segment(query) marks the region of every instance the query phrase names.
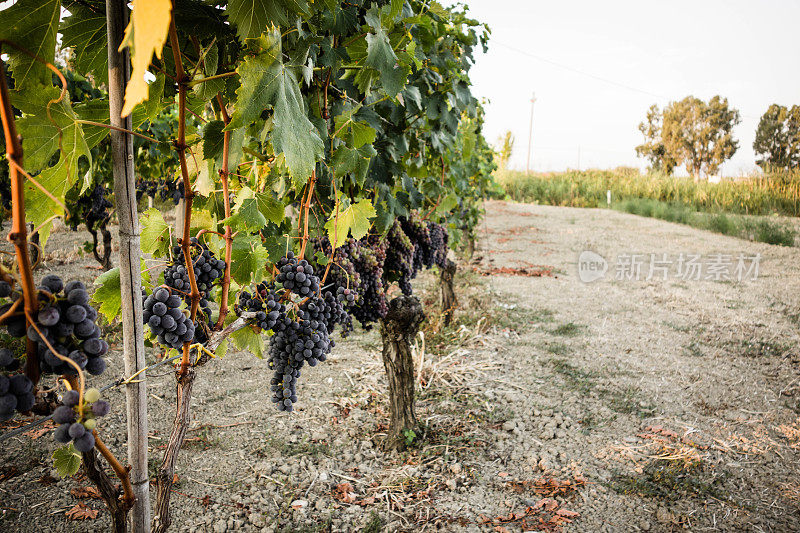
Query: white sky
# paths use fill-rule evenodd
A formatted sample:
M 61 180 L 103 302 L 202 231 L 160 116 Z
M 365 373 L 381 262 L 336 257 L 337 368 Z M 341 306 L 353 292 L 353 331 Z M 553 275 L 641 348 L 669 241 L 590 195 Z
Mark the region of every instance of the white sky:
M 532 168 L 539 171 L 577 168 L 580 154 L 580 168 L 610 168 L 618 165 L 645 166 L 646 162 L 637 158 L 633 148 L 643 140 L 637 128 L 651 103 L 665 104 L 692 94 L 705 100 L 718 93 L 742 113 L 742 123 L 733 131 L 740 144 L 737 154 L 721 168 L 724 175 L 736 175 L 756 169 L 752 143 L 759 118 L 771 103 L 800 104 L 800 50 L 797 26 L 800 15 L 800 2 L 785 0 L 676 0 L 656 2 L 649 0 L 564 1 L 522 0 L 470 0 L 470 15 L 490 25 L 492 33 L 488 55 L 480 54 L 471 74 L 474 95 L 488 99 L 485 135 L 492 143 L 508 128 L 517 138 L 511 166 L 524 170 L 526 163 L 531 92 L 535 91 L 537 99 L 534 114 Z M 621 85 L 603 82 L 592 75 Z

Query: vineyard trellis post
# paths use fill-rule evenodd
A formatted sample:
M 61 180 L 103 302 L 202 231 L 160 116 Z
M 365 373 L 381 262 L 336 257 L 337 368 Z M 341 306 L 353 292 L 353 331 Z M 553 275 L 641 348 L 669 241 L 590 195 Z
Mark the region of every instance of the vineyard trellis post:
M 119 221 L 119 257 L 124 365 L 126 375 L 130 376 L 145 368 L 144 325 L 142 319 L 141 278 L 140 263 L 141 251 L 134 168 L 133 140 L 131 134 L 113 129 L 110 133 L 112 146 L 114 189 L 117 216 Z M 138 379 L 126 384 L 128 455 L 130 466 L 130 476 L 136 501 L 130 515 L 131 530 L 135 533 L 150 531 L 150 513 L 147 436 L 148 431 L 146 382 L 143 372 Z M 131 131 L 131 118 L 121 118 L 125 89 L 130 74 L 130 65 L 127 49 L 123 52 L 118 51 L 129 19 L 126 0 L 106 0 L 106 13 L 108 33 L 108 59 L 110 124 Z

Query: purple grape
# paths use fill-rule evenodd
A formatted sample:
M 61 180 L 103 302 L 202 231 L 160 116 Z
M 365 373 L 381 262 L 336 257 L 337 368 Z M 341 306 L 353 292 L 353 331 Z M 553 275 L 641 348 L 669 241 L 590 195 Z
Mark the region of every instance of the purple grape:
M 74 441 L 73 445 L 76 450 L 82 453 L 88 452 L 94 447 L 95 443 L 95 439 L 92 433 L 86 432 L 79 438 Z
M 79 395 L 78 391 L 74 390 L 67 390 L 62 396 L 62 402 L 65 406 L 72 407 L 76 406 L 79 401 Z
M 70 425 L 69 432 L 69 436 L 74 439 L 77 439 L 81 437 L 86 433 L 86 429 L 81 423 L 75 423 Z
M 110 404 L 106 401 L 102 400 L 98 400 L 92 404 L 92 411 L 96 416 L 101 417 L 107 415 L 110 410 Z
M 53 419 L 55 423 L 60 424 L 65 424 L 74 422 L 75 418 L 75 411 L 70 407 L 64 406 L 66 405 L 61 405 L 54 410 L 53 415 Z
M 56 428 L 54 432 L 54 439 L 58 442 L 64 444 L 68 443 L 71 439 L 69 435 L 69 431 L 71 424 L 65 423 Z

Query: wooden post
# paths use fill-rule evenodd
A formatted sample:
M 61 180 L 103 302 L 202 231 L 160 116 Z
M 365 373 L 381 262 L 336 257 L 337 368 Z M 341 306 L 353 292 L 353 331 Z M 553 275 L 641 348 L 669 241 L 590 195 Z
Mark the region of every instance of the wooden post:
M 185 210 L 185 198 L 180 198 L 178 202 L 175 207 L 175 216 L 174 233 L 177 237 L 182 239 L 184 230 Z
M 133 136 L 113 129 L 110 133 L 112 148 L 115 202 L 119 223 L 119 258 L 122 311 L 124 368 L 126 375 L 131 375 L 145 367 L 144 328 L 142 317 L 141 278 L 140 265 L 141 251 L 134 168 Z M 128 448 L 128 458 L 130 465 L 130 477 L 136 500 L 130 516 L 130 525 L 132 533 L 143 533 L 150 530 L 150 509 L 147 436 L 148 430 L 146 384 L 144 373 L 139 375 L 139 382 L 126 385 Z M 127 0 L 106 0 L 106 11 L 108 35 L 109 99 L 111 126 L 131 130 L 131 118 L 121 118 L 125 88 L 130 75 L 130 64 L 128 53 L 119 51 L 128 19 Z
M 452 320 L 457 303 L 453 283 L 457 268 L 456 263 L 449 259 L 447 259 L 444 267 L 440 269 L 441 299 L 441 305 L 444 325 L 448 326 Z
M 406 447 L 411 431 L 417 433 L 419 429 L 414 409 L 414 365 L 410 346 L 424 318 L 422 307 L 418 299 L 412 296 L 400 296 L 390 301 L 386 317 L 381 319 L 380 327 L 383 344 L 382 356 L 389 384 L 390 423 L 384 447 L 388 449 L 402 449 Z

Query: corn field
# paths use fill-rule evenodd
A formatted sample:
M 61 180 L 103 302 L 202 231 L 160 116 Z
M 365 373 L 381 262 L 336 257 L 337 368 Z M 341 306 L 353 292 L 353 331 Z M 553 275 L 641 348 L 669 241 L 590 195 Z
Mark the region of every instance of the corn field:
M 643 198 L 684 205 L 697 211 L 722 212 L 756 215 L 778 214 L 788 216 L 800 216 L 800 173 L 792 172 L 747 176 L 734 179 L 725 179 L 719 183 L 695 182 L 691 178 L 639 173 L 637 169 L 623 168 L 612 170 L 569 171 L 560 173 L 532 173 L 527 176 L 524 172 L 512 171 L 498 172 L 497 178 L 512 200 L 561 206 L 582 207 L 607 206 L 607 191 L 611 191 L 612 202 Z

